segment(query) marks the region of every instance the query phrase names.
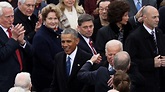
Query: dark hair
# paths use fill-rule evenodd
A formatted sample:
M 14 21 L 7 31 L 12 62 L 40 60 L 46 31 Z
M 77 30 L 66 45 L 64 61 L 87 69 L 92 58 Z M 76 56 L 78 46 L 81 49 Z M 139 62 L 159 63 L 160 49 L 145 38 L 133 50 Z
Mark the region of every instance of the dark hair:
M 108 21 L 111 23 L 116 23 L 121 21 L 124 14 L 125 13 L 129 11 L 130 9 L 130 7 L 127 1 L 125 0 L 116 0 L 112 2 L 111 3 L 108 7 Z
M 115 75 L 114 73 L 113 84 L 114 88 L 120 92 L 130 92 L 130 88 L 131 82 L 129 77 L 127 73 L 121 70 L 117 70 L 119 71 L 116 71 Z
M 62 34 L 71 34 L 76 38 L 78 38 L 78 33 L 75 29 L 71 28 L 66 28 L 68 29 L 64 29 L 61 33 Z
M 78 19 L 78 25 L 81 26 L 83 22 L 90 21 L 92 21 L 93 23 L 94 19 L 91 15 L 87 14 L 83 14 L 79 16 Z
M 100 3 L 103 2 L 107 1 L 111 2 L 111 0 L 100 0 L 97 5 L 97 8 L 99 8 Z

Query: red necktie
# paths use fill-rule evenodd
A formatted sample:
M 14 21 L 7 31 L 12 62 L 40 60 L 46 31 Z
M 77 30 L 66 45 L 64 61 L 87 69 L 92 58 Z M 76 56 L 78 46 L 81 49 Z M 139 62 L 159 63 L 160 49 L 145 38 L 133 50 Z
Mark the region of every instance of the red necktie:
M 18 50 L 17 48 L 16 53 L 20 66 L 20 70 L 22 70 L 23 66 L 22 65 L 22 59 L 21 58 L 19 48 Z M 9 36 L 10 39 L 12 35 L 12 34 L 10 29 L 7 29 Z
M 93 46 L 93 42 L 90 38 L 89 42 L 89 46 L 90 44 L 93 54 L 95 54 L 96 56 L 97 53 Z

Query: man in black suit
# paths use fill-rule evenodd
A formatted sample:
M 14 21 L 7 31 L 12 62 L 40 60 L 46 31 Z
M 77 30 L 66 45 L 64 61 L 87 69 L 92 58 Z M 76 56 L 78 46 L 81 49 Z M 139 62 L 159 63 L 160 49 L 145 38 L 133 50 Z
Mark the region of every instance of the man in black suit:
M 93 42 L 91 38 L 91 37 L 93 33 L 94 26 L 93 22 L 94 18 L 90 15 L 88 14 L 84 14 L 80 16 L 79 16 L 78 21 L 78 25 L 77 29 L 78 27 L 78 32 L 79 32 L 78 36 L 80 40 L 79 45 L 78 43 L 78 47 L 80 47 L 80 48 L 88 53 L 93 54 L 91 55 L 96 54 L 97 54 L 96 50 L 95 50 Z
M 53 79 L 51 86 L 51 88 L 50 92 L 82 92 L 82 90 L 84 86 L 84 84 L 77 79 L 77 74 L 79 70 L 86 61 L 90 59 L 92 55 L 87 53 L 86 52 L 82 50 L 77 46 L 79 42 L 78 33 L 74 29 L 70 28 L 65 30 L 61 33 L 61 41 L 62 47 L 64 50 L 64 52 L 59 52 L 61 53 L 56 54 L 55 59 L 55 65 Z
M 90 69 L 95 61 L 96 61 L 96 57 L 93 56 L 93 57 L 84 64 L 78 73 L 78 78 L 83 82 L 87 84 L 95 85 L 95 92 L 107 92 L 110 88 L 107 83 L 110 78 L 110 75 L 112 75 L 116 72 L 115 71 L 114 69 L 126 71 L 130 75 L 128 76 L 132 76 L 131 79 L 132 81 L 133 79 L 133 84 L 131 84 L 135 86 L 138 85 L 138 82 L 141 82 L 142 78 L 143 79 L 141 75 L 139 74 L 137 69 L 134 64 L 131 64 L 131 68 L 130 65 L 130 61 L 128 57 L 123 60 L 118 60 L 114 61 L 114 58 L 115 54 L 123 50 L 122 43 L 120 41 L 116 40 L 112 40 L 108 42 L 107 41 L 106 47 L 106 51 L 107 61 L 105 62 L 108 62 L 106 67 L 101 66 L 101 67 L 94 71 L 90 71 Z M 124 54 L 121 58 L 124 58 Z M 134 91 L 135 92 L 134 88 L 132 88 Z M 129 56 L 128 54 L 127 56 Z M 130 67 L 130 69 L 128 68 Z
M 136 29 L 133 33 L 129 35 L 127 41 L 126 39 L 125 49 L 130 55 L 133 62 L 136 63 L 139 69 L 140 73 L 144 76 L 145 80 L 143 83 L 145 83 L 145 86 L 141 87 L 138 92 L 160 92 L 160 88 L 164 88 L 162 84 L 160 86 L 160 80 L 163 84 L 164 82 L 164 78 L 163 78 L 165 74 L 163 73 L 164 71 L 164 59 L 161 59 L 160 55 L 165 55 L 165 46 L 162 32 L 157 27 L 159 20 L 159 14 L 156 8 L 152 6 L 146 6 L 143 10 L 143 25 L 142 25 Z M 164 92 L 163 90 L 162 92 Z
M 23 26 L 21 25 L 23 24 L 18 24 L 15 26 L 12 24 L 14 20 L 14 14 L 13 7 L 7 2 L 0 2 L 0 92 L 7 92 L 13 85 L 14 87 L 14 80 L 17 73 L 23 70 L 24 70 L 24 60 L 22 52 L 25 52 L 27 56 L 33 55 L 32 54 L 31 45 L 26 41 L 24 39 L 24 35 L 25 31 Z
M 15 8 L 14 15 L 14 25 L 18 23 L 23 25 L 25 30 L 26 30 L 25 32 L 25 36 L 28 41 L 32 44 L 32 41 L 34 36 L 38 29 L 40 25 L 40 23 L 36 21 L 38 20 L 34 14 L 33 14 L 35 6 L 36 0 L 18 0 L 18 6 L 19 7 Z M 26 57 L 25 58 L 27 62 L 26 63 L 26 68 L 27 72 L 31 73 L 32 71 L 33 62 L 31 61 L 33 61 L 32 58 Z
M 34 11 L 36 1 L 34 0 L 18 0 L 18 7 L 15 9 L 14 14 L 14 19 L 15 17 L 14 22 L 14 24 L 21 23 L 24 27 L 25 31 L 26 29 L 25 36 L 30 43 L 32 43 L 32 40 L 37 30 L 37 28 L 36 24 L 38 19 L 37 18 L 33 13 Z

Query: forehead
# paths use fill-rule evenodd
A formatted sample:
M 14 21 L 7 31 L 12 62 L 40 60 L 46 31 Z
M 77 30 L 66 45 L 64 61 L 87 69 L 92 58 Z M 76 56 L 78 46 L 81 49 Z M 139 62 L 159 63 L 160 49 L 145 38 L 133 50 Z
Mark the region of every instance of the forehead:
M 109 46 L 107 49 L 107 53 L 116 53 L 120 51 L 121 50 L 120 46 Z
M 93 21 L 91 20 L 89 21 L 84 21 L 81 26 L 84 26 L 93 25 Z
M 2 9 L 3 15 L 14 15 L 14 12 L 12 8 L 4 8 Z
M 56 17 L 56 13 L 54 12 L 49 12 L 47 16 L 48 17 Z
M 61 34 L 61 40 L 66 40 L 73 39 L 75 37 L 71 34 Z
M 100 2 L 99 7 L 106 7 L 111 3 L 108 1 L 102 1 L 104 2 Z
M 25 3 L 28 4 L 35 4 L 35 0 L 25 0 Z

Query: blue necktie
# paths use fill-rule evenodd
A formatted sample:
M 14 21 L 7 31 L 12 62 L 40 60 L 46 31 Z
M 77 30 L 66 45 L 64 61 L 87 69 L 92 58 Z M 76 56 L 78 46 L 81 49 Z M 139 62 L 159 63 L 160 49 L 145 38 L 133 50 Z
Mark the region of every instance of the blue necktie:
M 136 5 L 137 10 L 139 11 L 141 7 L 141 4 L 139 0 L 138 1 Z
M 68 55 L 66 63 L 66 70 L 67 76 L 69 76 L 71 64 L 70 59 L 71 59 Z

